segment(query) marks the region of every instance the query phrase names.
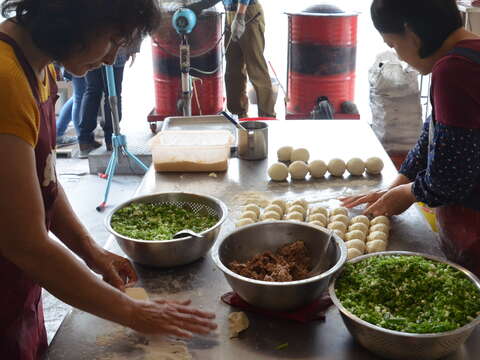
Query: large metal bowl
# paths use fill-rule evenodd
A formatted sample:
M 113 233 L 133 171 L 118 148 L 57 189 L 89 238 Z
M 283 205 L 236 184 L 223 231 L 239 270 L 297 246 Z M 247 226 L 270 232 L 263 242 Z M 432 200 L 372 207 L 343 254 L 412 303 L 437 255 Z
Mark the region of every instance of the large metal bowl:
M 455 352 L 467 339 L 475 328 L 480 322 L 480 316 L 478 316 L 471 322 L 455 330 L 445 332 L 424 334 L 408 333 L 385 329 L 362 320 L 344 308 L 335 293 L 335 287 L 336 281 L 341 274 L 340 271 L 332 280 L 329 288 L 329 292 L 332 300 L 339 310 L 343 320 L 347 328 L 353 337 L 363 346 L 372 352 L 386 359 L 417 360 L 432 360 L 441 358 Z M 455 264 L 438 257 L 420 253 L 400 251 L 392 251 L 369 254 L 354 259 L 350 261 L 356 263 L 373 256 L 388 256 L 395 255 L 418 256 L 450 265 L 465 274 L 465 276 L 471 280 L 480 291 L 480 283 L 478 278 L 466 269 Z
M 216 198 L 204 195 L 180 192 L 170 192 L 168 193 L 160 193 L 137 197 L 127 201 L 115 207 L 105 220 L 105 225 L 107 229 L 115 238 L 121 248 L 132 260 L 141 264 L 158 267 L 170 267 L 182 265 L 190 263 L 204 256 L 210 249 L 214 243 L 227 216 L 228 210 L 225 204 Z M 200 239 L 192 237 L 187 237 L 171 240 L 155 241 L 129 238 L 116 232 L 111 226 L 111 219 L 113 214 L 120 209 L 121 209 L 133 203 L 154 203 L 175 205 L 189 210 L 198 213 L 213 215 L 218 218 L 218 222 L 212 227 L 200 233 L 204 237 Z
M 236 293 L 247 302 L 258 307 L 270 310 L 288 310 L 300 307 L 317 299 L 327 288 L 331 276 L 341 269 L 346 260 L 347 249 L 342 240 L 335 235 L 327 249 L 326 244 L 329 236 L 328 232 L 320 228 L 297 222 L 280 221 L 253 224 L 243 227 L 230 234 L 217 242 L 212 250 L 213 259 L 216 264 L 223 272 L 229 284 Z M 321 270 L 317 276 L 298 281 L 284 282 L 274 282 L 260 281 L 241 276 L 232 271 L 226 266 L 234 260 L 242 262 L 247 261 L 256 255 L 268 251 L 274 251 L 286 244 L 299 240 L 304 241 L 312 259 L 312 267 L 321 262 Z

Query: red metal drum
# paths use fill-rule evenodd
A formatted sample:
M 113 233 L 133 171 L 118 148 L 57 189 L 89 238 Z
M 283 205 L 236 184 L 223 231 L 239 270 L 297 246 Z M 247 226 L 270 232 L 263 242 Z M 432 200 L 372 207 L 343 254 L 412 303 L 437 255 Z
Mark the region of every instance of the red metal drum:
M 221 37 L 222 33 L 222 14 L 215 11 L 204 11 L 198 19 L 196 27 L 188 37 L 191 54 L 191 67 L 207 72 L 213 72 L 213 74 L 203 74 L 193 69 L 190 71 L 190 75 L 202 79 L 194 82 L 192 102 L 192 115 L 199 115 L 216 114 L 223 109 L 224 99 Z M 155 114 L 153 121 L 160 120 L 169 116 L 182 116 L 176 104 L 181 95 L 181 79 L 179 55 L 180 38 L 171 25 L 171 13 L 163 15 L 162 24 L 152 38 L 152 49 L 154 70 Z
M 301 13 L 288 13 L 289 27 L 288 68 L 287 80 L 288 87 L 287 118 L 310 118 L 310 114 L 320 96 L 327 96 L 334 107 L 336 113 L 342 113 L 341 104 L 347 101 L 354 101 L 357 30 L 357 23 L 358 13 L 345 13 L 335 7 L 323 6 L 314 6 Z

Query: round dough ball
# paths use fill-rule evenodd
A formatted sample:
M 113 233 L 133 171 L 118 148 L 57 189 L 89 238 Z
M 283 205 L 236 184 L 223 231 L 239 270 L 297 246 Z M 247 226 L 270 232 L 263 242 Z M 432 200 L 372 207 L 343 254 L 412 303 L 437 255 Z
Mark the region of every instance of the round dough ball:
M 386 233 L 378 231 L 377 231 L 370 233 L 367 238 L 367 242 L 371 242 L 377 240 L 382 240 L 386 242 L 388 240 L 388 236 Z
M 324 228 L 325 226 L 326 225 L 319 221 L 309 221 L 308 224 L 311 225 L 312 225 Z
M 333 231 L 338 237 L 344 241 L 345 239 L 345 233 L 338 229 L 334 229 Z
M 336 221 L 334 222 L 330 222 L 332 223 L 328 224 L 328 229 L 335 230 L 341 230 L 344 234 L 347 228 L 345 224 L 342 222 Z
M 265 208 L 265 212 L 273 211 L 278 213 L 281 216 L 283 216 L 284 212 L 282 208 L 278 205 L 274 204 L 271 204 Z
M 278 212 L 274 211 L 265 211 L 262 216 L 262 220 L 279 220 L 283 217 Z
M 293 201 L 288 205 L 291 207 L 295 205 L 299 205 L 305 208 L 306 210 L 308 207 L 308 202 L 304 199 L 298 199 Z
M 381 240 L 376 240 L 366 243 L 367 253 L 372 253 L 386 251 L 387 245 L 387 244 L 385 241 Z
M 383 169 L 384 165 L 383 161 L 380 158 L 376 157 L 370 157 L 365 161 L 366 169 L 367 173 L 375 175 L 380 174 Z
M 317 221 L 322 223 L 324 227 L 325 227 L 327 223 L 327 219 L 325 215 L 320 213 L 316 213 L 314 214 L 310 214 L 308 217 L 309 221 Z
M 243 218 L 236 222 L 236 227 L 238 228 L 243 226 L 250 225 L 255 223 L 256 222 L 249 218 Z
M 378 216 L 373 219 L 372 220 L 370 223 L 371 227 L 373 225 L 381 224 L 384 224 L 389 226 L 390 224 L 390 219 L 389 221 L 388 217 L 381 215 L 383 216 Z
M 276 205 L 280 206 L 284 214 L 287 208 L 287 204 L 284 200 L 278 199 L 277 199 L 273 201 L 272 200 L 271 205 Z
M 363 160 L 359 158 L 352 158 L 347 162 L 346 167 L 348 171 L 351 175 L 358 176 L 363 175 L 363 174 L 365 170 L 365 164 Z
M 364 254 L 357 249 L 355 248 L 351 248 L 347 250 L 347 260 L 351 260 L 359 256 L 363 255 Z
M 279 161 L 289 161 L 291 160 L 291 156 L 293 149 L 293 147 L 289 146 L 283 146 L 277 150 L 277 156 Z
M 289 171 L 288 167 L 285 164 L 281 163 L 273 163 L 268 170 L 268 176 L 274 181 L 284 181 L 287 179 Z
M 339 208 L 334 208 L 331 212 L 331 216 L 339 215 L 343 215 L 348 216 L 348 209 L 344 207 L 337 207 Z
M 310 215 L 317 214 L 317 213 L 322 214 L 328 219 L 329 215 L 328 211 L 325 207 L 319 206 L 315 206 L 317 207 L 312 207 L 310 210 Z
M 309 151 L 307 149 L 303 148 L 296 148 L 298 149 L 294 149 L 291 153 L 291 160 L 292 162 L 297 161 L 301 161 L 307 163 L 310 157 Z
M 329 221 L 331 222 L 338 221 L 343 222 L 347 227 L 350 221 L 350 220 L 348 216 L 341 214 L 337 214 L 339 215 L 335 215 L 331 217 L 330 217 Z
M 248 218 L 254 220 L 252 221 L 256 221 L 258 218 L 258 214 L 257 216 L 256 212 L 248 210 L 243 212 L 240 217 L 242 219 Z
M 365 235 L 367 234 L 369 230 L 368 226 L 363 223 L 359 222 L 357 223 L 355 223 L 349 226 L 348 230 L 350 231 L 357 230 L 362 231 L 364 234 Z
M 365 243 L 362 241 L 358 239 L 354 239 L 352 240 L 346 241 L 345 244 L 347 248 L 347 249 L 354 248 L 359 250 L 362 254 L 365 253 L 366 247 Z
M 342 177 L 346 169 L 346 165 L 344 161 L 340 159 L 337 158 L 331 159 L 328 164 L 328 170 L 331 175 L 338 177 Z
M 248 211 L 252 211 L 256 213 L 257 215 L 257 219 L 260 215 L 260 211 L 261 213 L 260 207 L 259 207 L 255 204 L 247 204 L 244 208 L 244 212 Z
M 300 180 L 304 179 L 308 172 L 308 167 L 306 163 L 302 161 L 294 161 L 288 168 L 288 170 L 292 178 L 293 179 Z
M 363 223 L 364 224 L 368 227 L 370 225 L 370 221 L 368 217 L 364 215 L 360 215 L 353 217 L 351 220 L 351 224 L 359 223 Z
M 385 233 L 388 234 L 389 232 L 389 226 L 385 224 L 381 223 L 374 225 L 370 227 L 370 232 L 380 231 Z
M 286 220 L 304 221 L 304 217 L 302 213 L 298 212 L 294 211 L 296 212 L 291 212 L 286 215 Z
M 309 171 L 310 173 L 313 178 L 323 178 L 328 169 L 328 168 L 324 161 L 320 160 L 314 160 L 308 165 Z
M 346 233 L 345 238 L 348 242 L 348 240 L 358 239 L 364 241 L 365 241 L 365 233 L 359 230 L 353 230 Z
M 292 205 L 294 206 L 290 206 L 288 210 L 288 213 L 295 212 L 299 212 L 303 214 L 305 217 L 306 211 L 304 207 L 300 205 Z

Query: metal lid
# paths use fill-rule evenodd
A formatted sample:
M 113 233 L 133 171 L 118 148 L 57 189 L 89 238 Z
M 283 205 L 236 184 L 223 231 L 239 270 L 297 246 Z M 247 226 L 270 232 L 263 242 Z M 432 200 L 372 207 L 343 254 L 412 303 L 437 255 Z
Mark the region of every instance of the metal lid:
M 314 16 L 335 17 L 358 16 L 359 12 L 349 11 L 351 12 L 346 12 L 340 8 L 335 5 L 329 4 L 318 4 L 316 5 L 310 6 L 303 10 L 299 12 L 286 12 L 287 15 L 300 16 Z

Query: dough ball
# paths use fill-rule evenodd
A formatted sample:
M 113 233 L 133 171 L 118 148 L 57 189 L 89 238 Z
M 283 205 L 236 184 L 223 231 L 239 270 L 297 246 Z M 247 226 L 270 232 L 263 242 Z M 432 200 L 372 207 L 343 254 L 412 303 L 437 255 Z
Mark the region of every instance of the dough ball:
M 242 219 L 248 218 L 254 220 L 252 221 L 256 221 L 258 219 L 258 215 L 253 211 L 247 210 L 242 213 L 240 217 Z
M 328 166 L 328 170 L 331 175 L 338 177 L 342 177 L 346 169 L 346 165 L 344 161 L 340 159 L 336 158 L 329 161 Z
M 328 168 L 325 162 L 321 160 L 314 160 L 308 165 L 309 171 L 312 177 L 316 178 L 320 178 L 324 177 L 325 173 L 327 172 Z
M 359 250 L 355 248 L 351 248 L 347 250 L 347 260 L 351 260 L 359 256 L 363 255 L 363 253 Z
M 304 219 L 304 217 L 302 213 L 298 212 L 294 211 L 296 212 L 291 212 L 286 215 L 286 220 L 290 220 L 303 221 Z
M 281 163 L 273 163 L 268 170 L 268 176 L 274 181 L 284 181 L 287 179 L 289 171 L 288 167 L 285 164 Z
M 316 214 L 311 214 L 308 216 L 308 220 L 311 221 L 317 221 L 322 223 L 324 227 L 325 227 L 327 223 L 327 219 L 325 215 L 320 213 L 314 213 Z
M 351 220 L 351 224 L 359 223 L 359 222 L 364 224 L 368 227 L 370 225 L 370 221 L 368 217 L 364 215 L 360 215 L 353 217 Z
M 277 150 L 277 153 L 278 161 L 289 161 L 291 160 L 291 156 L 293 149 L 291 146 L 283 146 Z
M 325 207 L 319 206 L 315 206 L 317 207 L 312 207 L 310 210 L 310 215 L 319 213 L 322 214 L 328 219 L 329 215 L 328 211 Z
M 330 218 L 330 222 L 338 221 L 343 222 L 347 227 L 350 221 L 350 220 L 348 216 L 341 214 L 337 214 L 339 215 L 335 215 L 331 217 Z
M 303 206 L 299 205 L 292 205 L 294 206 L 290 206 L 288 210 L 288 213 L 295 212 L 299 212 L 303 214 L 304 215 L 306 214 L 306 210 Z
M 273 201 L 272 200 L 271 205 L 277 205 L 281 207 L 284 214 L 287 208 L 287 205 L 285 201 L 280 199 L 277 199 Z
M 238 228 L 243 226 L 250 225 L 255 223 L 256 222 L 249 218 L 243 218 L 236 222 L 236 227 Z
M 259 207 L 255 204 L 247 204 L 244 208 L 244 212 L 248 211 L 252 211 L 256 213 L 258 218 L 260 215 L 260 211 L 261 213 L 260 207 Z
M 389 226 L 385 224 L 381 223 L 374 225 L 370 227 L 370 232 L 380 231 L 385 233 L 388 234 L 389 232 Z
M 306 163 L 302 161 L 294 161 L 288 168 L 288 170 L 292 178 L 293 179 L 300 180 L 304 179 L 308 172 L 308 167 Z
M 311 225 L 312 225 L 324 228 L 325 226 L 325 224 L 319 221 L 309 221 L 308 224 Z
M 357 230 L 362 231 L 364 234 L 365 236 L 369 231 L 369 230 L 368 226 L 363 223 L 357 222 L 359 223 L 355 223 L 349 226 L 348 230 L 350 231 Z
M 345 224 L 342 222 L 336 221 L 334 222 L 330 222 L 332 223 L 328 224 L 328 229 L 335 230 L 341 230 L 344 234 L 347 228 Z
M 382 240 L 386 242 L 388 240 L 388 236 L 386 233 L 378 231 L 377 231 L 370 233 L 367 238 L 367 242 L 371 242 L 377 240 Z
M 250 323 L 248 318 L 244 312 L 234 312 L 229 314 L 228 318 L 229 324 L 229 332 L 230 338 L 233 338 L 238 337 L 238 334 L 243 331 L 249 328 Z
M 352 158 L 347 162 L 346 167 L 348 171 L 351 175 L 358 176 L 363 175 L 363 174 L 365 170 L 365 164 L 363 160 L 359 158 Z
M 295 205 L 299 205 L 305 208 L 306 210 L 308 207 L 308 202 L 304 199 L 298 199 L 293 201 L 289 204 L 290 206 L 290 207 Z
M 359 230 L 353 230 L 346 233 L 345 238 L 348 242 L 348 240 L 358 239 L 364 241 L 365 241 L 365 233 Z
M 333 231 L 338 237 L 344 241 L 345 239 L 345 233 L 342 231 L 338 229 L 334 229 Z
M 387 245 L 387 244 L 385 241 L 381 240 L 376 240 L 366 243 L 367 253 L 372 253 L 386 251 Z
M 354 240 L 350 240 L 345 243 L 347 249 L 354 248 L 359 250 L 362 254 L 365 253 L 366 247 L 365 243 L 362 241 L 358 239 L 352 239 Z
M 283 217 L 278 212 L 274 211 L 265 211 L 262 216 L 262 220 L 279 220 Z
M 344 207 L 337 207 L 339 208 L 334 208 L 331 212 L 331 216 L 339 215 L 343 215 L 348 216 L 348 209 Z
M 265 208 L 265 212 L 273 211 L 278 213 L 281 216 L 283 216 L 284 212 L 282 208 L 278 205 L 274 204 L 271 204 Z
M 301 161 L 307 163 L 310 157 L 309 151 L 307 149 L 303 148 L 296 148 L 298 149 L 294 149 L 291 153 L 291 160 L 292 162 L 297 161 Z
M 375 174 L 380 174 L 383 169 L 384 165 L 383 161 L 380 158 L 376 157 L 371 157 L 367 159 L 365 164 L 367 173 L 377 175 Z
M 373 219 L 372 220 L 370 223 L 371 227 L 373 225 L 381 224 L 384 224 L 389 226 L 390 224 L 390 219 L 389 221 L 388 217 L 381 215 L 383 216 L 378 216 Z

